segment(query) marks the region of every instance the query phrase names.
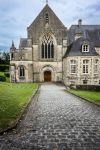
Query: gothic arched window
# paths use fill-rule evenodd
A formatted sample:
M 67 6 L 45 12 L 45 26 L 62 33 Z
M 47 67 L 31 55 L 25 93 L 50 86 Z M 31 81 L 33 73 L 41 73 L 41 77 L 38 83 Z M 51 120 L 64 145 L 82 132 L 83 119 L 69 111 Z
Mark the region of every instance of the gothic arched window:
M 42 59 L 49 59 L 54 58 L 54 48 L 53 39 L 50 34 L 47 34 L 43 36 L 41 48 L 41 55 Z
M 24 66 L 20 66 L 19 69 L 19 77 L 25 77 L 25 67 Z

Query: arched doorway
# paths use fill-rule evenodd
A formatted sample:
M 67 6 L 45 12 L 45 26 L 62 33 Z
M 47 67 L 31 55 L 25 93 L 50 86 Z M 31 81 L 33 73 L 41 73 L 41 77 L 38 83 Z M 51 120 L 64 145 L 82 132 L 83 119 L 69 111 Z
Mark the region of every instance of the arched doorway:
M 51 82 L 51 71 L 45 71 L 44 74 L 44 82 Z

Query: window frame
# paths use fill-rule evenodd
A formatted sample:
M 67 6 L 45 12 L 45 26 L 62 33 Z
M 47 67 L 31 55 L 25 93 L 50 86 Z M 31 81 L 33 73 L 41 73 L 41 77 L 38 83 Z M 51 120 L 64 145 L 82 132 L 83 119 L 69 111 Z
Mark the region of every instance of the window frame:
M 45 34 L 47 35 L 44 35 L 42 40 L 41 47 L 41 59 L 44 60 L 53 60 L 54 58 L 54 44 L 52 36 L 49 34 Z
M 25 66 L 21 65 L 20 67 L 19 65 L 19 78 L 21 79 L 25 79 Z
M 85 43 L 82 45 L 82 52 L 89 52 L 89 46 L 90 48 L 89 44 Z
M 88 74 L 89 72 L 89 60 L 88 59 L 84 59 L 83 62 L 82 73 L 84 74 Z
M 77 72 L 77 61 L 73 59 L 71 60 L 70 61 L 70 73 L 72 74 L 76 74 Z
M 98 64 L 99 60 L 97 59 L 95 59 L 94 62 L 94 74 L 98 74 Z

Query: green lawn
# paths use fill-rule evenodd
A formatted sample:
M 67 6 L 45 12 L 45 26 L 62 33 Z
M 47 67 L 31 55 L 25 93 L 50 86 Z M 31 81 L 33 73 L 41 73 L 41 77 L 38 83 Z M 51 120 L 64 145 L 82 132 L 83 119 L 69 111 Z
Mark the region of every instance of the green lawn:
M 35 92 L 38 87 L 39 86 L 35 83 L 22 83 L 24 84 L 16 83 L 18 84 L 10 83 L 0 82 L 0 130 L 4 129 L 5 128 L 9 128 L 7 127 L 11 126 L 15 123 L 17 118 L 19 117 L 22 112 L 23 108 L 28 104 L 29 100 L 33 93 L 35 93 Z
M 100 92 L 90 91 L 76 90 L 71 90 L 73 89 L 69 90 L 69 92 L 70 92 L 83 98 L 89 99 L 88 100 L 98 104 L 100 104 Z

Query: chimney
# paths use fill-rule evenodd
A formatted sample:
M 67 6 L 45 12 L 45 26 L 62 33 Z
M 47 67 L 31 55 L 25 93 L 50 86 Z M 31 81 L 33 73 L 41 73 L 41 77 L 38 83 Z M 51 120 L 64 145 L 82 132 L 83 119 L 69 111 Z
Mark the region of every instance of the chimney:
M 78 23 L 79 28 L 82 24 L 82 19 L 79 19 L 78 22 Z

